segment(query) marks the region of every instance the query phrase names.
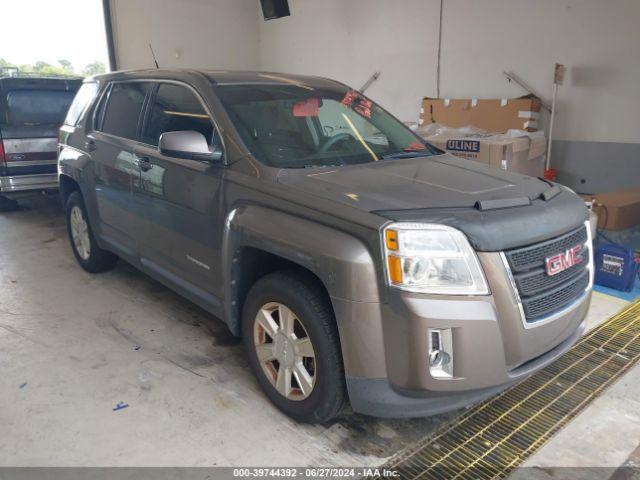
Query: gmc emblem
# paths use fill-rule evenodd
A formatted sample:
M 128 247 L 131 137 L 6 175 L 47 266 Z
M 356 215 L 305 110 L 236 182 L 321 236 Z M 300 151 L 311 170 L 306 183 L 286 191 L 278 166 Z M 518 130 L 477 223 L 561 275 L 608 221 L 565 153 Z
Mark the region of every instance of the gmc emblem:
M 582 252 L 582 245 L 577 245 L 561 253 L 554 255 L 545 259 L 546 271 L 549 276 L 555 275 L 583 261 Z

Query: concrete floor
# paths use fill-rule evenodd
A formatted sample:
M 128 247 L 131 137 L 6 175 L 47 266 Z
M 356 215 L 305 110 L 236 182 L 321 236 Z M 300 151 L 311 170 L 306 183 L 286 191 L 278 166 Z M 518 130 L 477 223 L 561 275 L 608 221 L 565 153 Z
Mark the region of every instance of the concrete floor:
M 115 271 L 93 276 L 80 269 L 71 253 L 57 197 L 32 197 L 22 200 L 23 211 L 0 214 L 0 417 L 0 466 L 202 466 L 223 465 L 280 466 L 379 465 L 409 444 L 426 436 L 456 413 L 417 420 L 381 420 L 348 413 L 330 426 L 307 426 L 294 423 L 274 408 L 262 394 L 249 370 L 240 343 L 231 337 L 221 322 L 121 261 Z M 589 324 L 606 319 L 622 307 L 625 302 L 603 295 L 595 295 Z M 117 402 L 125 402 L 129 407 L 113 412 Z M 640 378 L 637 368 L 621 380 L 615 389 L 633 374 Z M 640 393 L 631 383 L 627 395 Z
M 248 367 L 241 344 L 228 333 L 226 325 L 122 261 L 112 272 L 93 276 L 80 269 L 72 255 L 57 198 L 32 197 L 22 201 L 23 211 L 0 214 L 0 423 L 0 466 L 194 466 L 227 465 L 276 466 L 379 465 L 407 444 L 423 437 L 453 415 L 416 420 L 380 420 L 349 413 L 328 427 L 300 425 L 285 417 L 264 397 Z M 118 402 L 126 402 L 130 407 L 117 411 L 112 411 Z

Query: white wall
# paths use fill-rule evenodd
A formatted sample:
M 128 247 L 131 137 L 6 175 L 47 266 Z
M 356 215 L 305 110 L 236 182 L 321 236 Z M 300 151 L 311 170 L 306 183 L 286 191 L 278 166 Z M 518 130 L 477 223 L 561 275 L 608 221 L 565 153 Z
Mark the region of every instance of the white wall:
M 291 16 L 266 22 L 260 19 L 260 69 L 293 73 L 301 73 L 331 77 L 359 89 L 376 70 L 383 74 L 367 91 L 368 95 L 404 120 L 415 120 L 423 95 L 435 95 L 435 64 L 437 40 L 438 2 L 430 0 L 404 0 L 400 1 L 378 0 L 290 0 Z
M 111 0 L 111 8 L 117 64 L 119 69 L 154 67 L 148 44 L 151 43 L 161 67 L 199 68 L 255 69 L 259 63 L 257 12 L 257 0 Z
M 526 93 L 503 77 L 503 70 L 513 70 L 547 98 L 551 97 L 554 62 L 561 62 L 569 69 L 560 93 L 555 135 L 553 165 L 560 170 L 559 180 L 582 192 L 597 192 L 637 185 L 640 174 L 640 13 L 640 0 L 444 0 L 442 34 L 441 97 L 513 97 Z M 376 69 L 383 73 L 366 93 L 403 120 L 417 120 L 422 96 L 436 96 L 436 63 L 440 0 L 289 0 L 292 16 L 264 22 L 258 0 L 111 0 L 118 68 L 136 68 L 153 66 L 147 43 L 152 42 L 161 66 L 268 70 L 333 77 L 359 89 Z
M 471 0 L 445 0 L 443 35 L 442 70 L 443 95 L 500 97 L 519 94 L 523 91 L 516 85 L 507 85 L 502 74 L 502 70 L 514 70 L 546 98 L 551 99 L 554 62 L 565 64 L 568 70 L 564 85 L 560 86 L 556 138 L 566 140 L 640 142 L 640 27 L 640 2 L 635 0 L 485 0 L 478 2 Z
M 545 97 L 551 98 L 554 62 L 565 63 L 569 72 L 559 95 L 560 102 L 555 139 L 624 142 L 640 142 L 640 1 L 631 0 L 444 0 L 441 75 L 441 97 L 499 97 L 517 96 L 526 93 L 517 86 L 508 83 L 502 74 L 503 70 L 514 70 Z M 265 22 L 260 20 L 260 68 L 265 69 L 330 76 L 359 88 L 374 70 L 382 70 L 382 76 L 366 93 L 404 120 L 416 120 L 422 96 L 435 96 L 435 77 L 439 0 L 322 0 L 290 0 L 291 17 Z
M 270 70 L 332 77 L 358 88 L 378 69 L 383 75 L 366 93 L 404 120 L 416 120 L 422 96 L 435 96 L 439 0 L 289 0 L 292 16 L 264 22 L 257 0 L 111 0 L 116 54 L 119 68 L 136 68 L 153 66 L 147 43 L 152 43 L 161 66 Z M 567 64 L 568 74 L 560 93 L 555 138 L 563 140 L 611 142 L 640 142 L 640 0 L 444 0 L 442 35 L 441 97 L 509 97 L 525 93 L 521 88 L 506 81 L 501 72 L 512 69 L 547 98 L 551 97 L 554 62 Z

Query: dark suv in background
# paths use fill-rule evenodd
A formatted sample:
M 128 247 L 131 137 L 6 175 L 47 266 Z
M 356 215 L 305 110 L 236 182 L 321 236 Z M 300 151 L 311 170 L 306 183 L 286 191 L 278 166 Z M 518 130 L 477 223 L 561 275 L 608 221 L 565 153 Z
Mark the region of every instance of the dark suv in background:
M 76 79 L 15 76 L 17 77 L 0 77 L 0 196 L 21 191 L 54 189 L 58 187 L 56 162 L 58 138 L 58 131 L 81 83 L 82 79 Z
M 454 409 L 490 396 L 555 360 L 582 335 L 593 282 L 591 231 L 585 203 L 570 190 L 547 181 L 495 169 L 445 153 L 428 144 L 374 102 L 341 83 L 321 78 L 262 72 L 215 72 L 151 70 L 104 74 L 85 81 L 61 129 L 59 159 L 60 188 L 73 252 L 81 266 L 89 272 L 106 271 L 121 257 L 225 321 L 235 335 L 242 336 L 250 364 L 260 384 L 273 403 L 296 420 L 324 422 L 338 414 L 348 397 L 355 411 L 380 416 L 422 416 Z

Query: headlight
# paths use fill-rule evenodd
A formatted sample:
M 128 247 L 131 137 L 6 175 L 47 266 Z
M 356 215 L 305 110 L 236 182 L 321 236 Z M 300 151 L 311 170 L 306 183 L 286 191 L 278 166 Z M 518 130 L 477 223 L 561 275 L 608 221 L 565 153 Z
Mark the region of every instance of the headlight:
M 453 228 L 436 224 L 404 223 L 395 223 L 387 226 L 383 231 L 388 281 L 391 285 L 407 291 L 436 294 L 457 295 L 489 295 L 489 289 L 477 257 L 463 233 Z

